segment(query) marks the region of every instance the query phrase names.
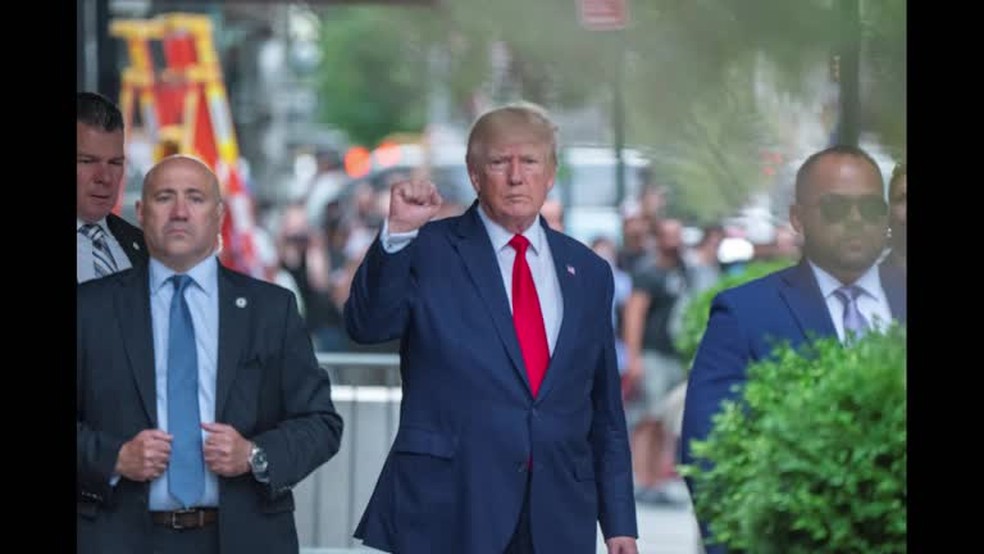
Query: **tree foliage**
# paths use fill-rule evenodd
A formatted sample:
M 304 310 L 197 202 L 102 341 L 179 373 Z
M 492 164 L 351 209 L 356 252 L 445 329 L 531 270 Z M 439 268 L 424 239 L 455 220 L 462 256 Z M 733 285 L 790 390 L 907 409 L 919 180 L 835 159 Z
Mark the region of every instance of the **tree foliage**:
M 433 13 L 416 8 L 382 9 L 378 7 L 333 8 L 325 13 L 321 30 L 322 56 L 322 70 L 319 76 L 319 91 L 321 95 L 322 119 L 346 131 L 354 142 L 373 147 L 383 137 L 392 132 L 419 132 L 426 122 L 427 83 L 428 19 Z
M 778 121 L 775 114 L 764 112 L 754 98 L 757 59 L 779 68 L 775 85 L 783 94 L 807 96 L 811 91 L 807 75 L 825 64 L 838 47 L 841 3 L 836 0 L 777 2 L 773 0 L 656 0 L 629 2 L 630 24 L 623 32 L 588 31 L 578 23 L 577 3 L 570 0 L 497 0 L 453 0 L 431 9 L 365 5 L 327 8 L 322 19 L 324 58 L 322 88 L 325 120 L 367 143 L 392 131 L 420 131 L 425 123 L 428 94 L 438 81 L 450 91 L 453 114 L 465 125 L 474 117 L 477 96 L 495 103 L 522 98 L 555 108 L 612 107 L 614 79 L 623 79 L 626 142 L 650 150 L 657 159 L 659 173 L 680 192 L 684 211 L 709 219 L 743 204 L 750 193 L 772 185 L 762 174 L 760 152 L 776 146 Z M 861 12 L 864 43 L 862 129 L 874 133 L 894 153 L 905 153 L 905 2 L 863 2 Z M 432 54 L 441 51 L 445 64 L 435 73 Z

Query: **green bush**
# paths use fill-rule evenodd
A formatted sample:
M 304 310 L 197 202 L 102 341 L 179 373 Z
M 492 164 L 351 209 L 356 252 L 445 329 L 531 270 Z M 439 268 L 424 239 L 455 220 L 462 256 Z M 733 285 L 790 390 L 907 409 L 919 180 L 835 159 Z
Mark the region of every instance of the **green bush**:
M 741 404 L 726 400 L 706 441 L 693 441 L 692 448 L 697 463 L 681 467 L 681 473 L 692 478 L 696 489 L 695 510 L 720 543 L 757 554 L 836 553 L 894 553 L 906 551 L 906 328 L 895 324 L 883 334 L 870 333 L 852 346 L 844 347 L 834 338 L 819 340 L 797 352 L 786 345 L 777 346 L 771 359 L 750 365 Z
M 758 261 L 750 263 L 739 273 L 732 275 L 725 276 L 714 286 L 699 293 L 684 307 L 679 331 L 676 336 L 675 343 L 684 363 L 684 367 L 689 369 L 707 324 L 711 305 L 713 298 L 720 292 L 792 265 L 793 261 L 783 260 L 774 261 Z

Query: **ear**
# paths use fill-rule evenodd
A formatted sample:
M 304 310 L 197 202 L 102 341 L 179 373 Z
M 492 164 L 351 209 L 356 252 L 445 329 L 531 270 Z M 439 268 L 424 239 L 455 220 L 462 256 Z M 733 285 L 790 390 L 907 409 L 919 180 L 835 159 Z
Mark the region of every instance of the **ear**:
M 142 203 L 140 199 L 135 201 L 135 209 L 138 222 L 139 225 L 142 229 L 144 225 L 143 218 L 144 220 L 142 209 Z
M 470 164 L 467 170 L 471 184 L 477 195 L 480 195 L 479 176 L 478 171 L 474 169 Z
M 789 220 L 797 234 L 802 235 L 803 233 L 803 227 L 800 215 L 801 215 L 801 207 L 797 204 L 791 204 L 789 210 Z

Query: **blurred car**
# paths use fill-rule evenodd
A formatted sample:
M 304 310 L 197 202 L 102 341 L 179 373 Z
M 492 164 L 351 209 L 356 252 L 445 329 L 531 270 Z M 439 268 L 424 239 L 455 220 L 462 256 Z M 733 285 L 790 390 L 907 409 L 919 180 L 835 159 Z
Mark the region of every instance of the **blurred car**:
M 557 182 L 555 188 L 565 207 L 565 232 L 587 245 L 597 236 L 606 236 L 621 245 L 622 219 L 619 205 L 621 200 L 637 197 L 646 182 L 650 161 L 638 150 L 629 147 L 622 150 L 625 189 L 623 199 L 618 198 L 615 150 L 605 146 L 584 146 L 576 145 L 564 147 L 560 154 Z

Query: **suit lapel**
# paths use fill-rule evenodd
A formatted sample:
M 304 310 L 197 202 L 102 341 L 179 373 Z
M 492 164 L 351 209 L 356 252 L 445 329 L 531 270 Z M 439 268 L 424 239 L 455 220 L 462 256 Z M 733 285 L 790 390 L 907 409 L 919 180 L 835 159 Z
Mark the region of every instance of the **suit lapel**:
M 458 220 L 456 240 L 452 240 L 452 245 L 461 257 L 468 273 L 491 316 L 495 327 L 512 363 L 513 367 L 529 390 L 529 382 L 517 339 L 506 292 L 503 285 L 499 266 L 490 240 L 477 213 L 477 200 Z
M 140 257 L 140 247 L 130 231 L 123 225 L 123 220 L 113 214 L 108 214 L 106 222 L 108 227 L 118 243 L 126 255 L 129 259 L 131 266 L 136 264 Z
M 781 276 L 784 286 L 780 290 L 780 294 L 788 305 L 804 336 L 810 338 L 820 338 L 830 336 L 836 336 L 836 330 L 832 321 L 824 299 L 808 264 L 805 259 Z
M 542 402 L 552 388 L 555 382 L 562 377 L 560 368 L 566 367 L 570 363 L 567 359 L 571 352 L 581 311 L 584 303 L 576 300 L 581 297 L 580 288 L 575 266 L 570 257 L 570 253 L 557 233 L 546 226 L 545 222 L 541 219 L 549 246 L 561 292 L 563 308 L 560 330 L 542 383 L 536 399 L 537 403 Z
M 230 271 L 219 263 L 218 270 L 218 324 L 219 330 L 217 364 L 217 377 L 215 403 L 215 418 L 219 421 L 234 380 L 244 346 L 248 344 L 248 333 L 252 312 L 252 303 L 245 290 Z
M 155 365 L 149 289 L 149 279 L 146 266 L 141 266 L 129 274 L 121 284 L 120 294 L 114 295 L 114 305 L 123 336 L 123 343 L 134 377 L 139 394 L 152 427 L 158 427 L 156 408 Z
M 893 317 L 901 323 L 905 325 L 907 319 L 905 275 L 903 271 L 882 264 L 879 268 L 879 273 L 884 291 L 888 300 L 890 311 Z

